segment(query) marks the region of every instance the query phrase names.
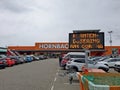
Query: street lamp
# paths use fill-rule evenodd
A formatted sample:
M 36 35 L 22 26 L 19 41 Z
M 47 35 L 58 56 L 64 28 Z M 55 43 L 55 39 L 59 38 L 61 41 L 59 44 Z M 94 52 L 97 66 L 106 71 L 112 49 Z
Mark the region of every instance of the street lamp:
M 108 31 L 108 32 L 110 36 L 110 40 L 109 43 L 110 41 L 110 46 L 112 46 L 112 36 L 111 35 L 113 31 Z

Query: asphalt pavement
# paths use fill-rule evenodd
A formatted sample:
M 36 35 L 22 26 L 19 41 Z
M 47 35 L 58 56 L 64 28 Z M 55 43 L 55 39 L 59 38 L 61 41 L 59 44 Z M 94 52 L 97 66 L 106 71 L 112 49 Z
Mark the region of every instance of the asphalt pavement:
M 74 78 L 72 84 L 70 84 L 69 79 L 69 74 L 66 73 L 66 70 L 62 70 L 59 66 L 59 63 L 58 58 L 51 58 L 53 59 L 48 59 L 39 61 L 35 61 L 30 63 L 27 63 L 6 68 L 7 69 L 1 69 L 0 72 L 0 90 L 80 90 L 79 83 L 79 81 L 77 77 Z M 110 69 L 109 72 L 109 73 L 112 72 L 117 73 L 119 72 L 115 72 L 114 69 Z
M 52 58 L 54 59 L 48 59 L 39 61 L 35 61 L 30 63 L 27 63 L 6 68 L 7 69 L 1 69 L 0 72 L 0 90 L 80 90 L 79 87 L 79 82 L 77 78 L 73 80 L 73 83 L 71 84 L 70 85 L 67 73 L 66 75 L 63 74 L 67 71 L 61 69 L 59 66 L 59 63 L 57 57 L 56 59 Z

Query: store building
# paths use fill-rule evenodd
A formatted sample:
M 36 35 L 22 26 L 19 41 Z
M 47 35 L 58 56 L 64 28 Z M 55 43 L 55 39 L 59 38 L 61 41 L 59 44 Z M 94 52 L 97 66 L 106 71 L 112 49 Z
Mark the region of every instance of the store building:
M 28 54 L 36 54 L 34 53 L 41 54 L 47 54 L 48 56 L 48 54 L 52 55 L 50 54 L 54 55 L 58 55 L 62 53 L 65 54 L 63 53 L 72 52 L 84 52 L 84 50 L 78 49 L 69 49 L 69 43 L 67 42 L 37 42 L 36 41 L 35 46 L 8 46 L 8 49 L 15 51 L 17 51 L 21 54 L 27 53 Z M 120 46 L 105 46 L 104 50 L 90 50 L 90 55 L 93 56 L 112 55 L 112 54 L 116 55 L 120 55 Z
M 90 57 L 91 56 L 102 56 L 106 55 L 119 56 L 120 52 L 120 46 L 105 46 L 104 37 L 104 32 L 100 32 L 100 30 L 73 30 L 73 32 L 71 33 L 69 33 L 69 42 L 37 42 L 36 41 L 35 46 L 9 46 L 8 49 L 12 50 L 17 51 L 22 54 L 26 53 L 29 54 L 46 54 L 52 56 L 50 55 L 54 56 L 54 55 L 56 56 L 62 53 L 65 54 L 63 53 L 72 52 L 85 52 L 85 50 L 89 50 Z
M 0 54 L 6 54 L 7 50 L 7 48 L 1 47 L 0 48 Z
M 25 54 L 23 53 L 30 54 L 41 54 L 48 55 L 52 57 L 52 56 L 55 57 L 59 56 L 59 54 L 63 53 L 67 53 L 68 51 L 68 43 L 66 42 L 38 42 L 34 44 L 36 45 L 34 46 L 8 46 L 8 49 L 15 51 L 17 51 L 21 54 Z

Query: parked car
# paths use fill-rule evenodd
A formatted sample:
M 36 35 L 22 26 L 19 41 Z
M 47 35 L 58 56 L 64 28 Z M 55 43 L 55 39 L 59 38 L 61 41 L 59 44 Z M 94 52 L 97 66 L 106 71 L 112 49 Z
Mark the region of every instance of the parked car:
M 62 59 L 61 64 L 61 68 L 62 66 L 65 70 L 66 64 L 69 60 L 73 59 L 77 58 L 75 59 L 80 58 L 85 58 L 85 53 L 83 52 L 70 52 L 66 54 Z
M 25 62 L 23 58 L 19 56 L 9 56 L 10 59 L 14 60 L 16 65 L 19 64 L 21 64 Z
M 63 56 L 64 58 L 63 54 L 60 54 L 59 57 L 59 65 L 61 68 L 61 63 Z
M 105 56 L 99 56 L 90 58 L 88 59 L 90 60 L 99 62 L 97 61 L 104 61 L 105 59 L 109 59 L 109 57 Z
M 15 61 L 8 57 L 4 55 L 0 55 L 1 58 L 5 60 L 6 60 L 6 66 L 8 66 L 9 67 L 14 65 L 15 63 Z
M 24 58 L 25 62 L 32 62 L 33 60 L 32 56 L 28 55 L 27 54 Z
M 82 71 L 82 67 L 86 65 L 85 60 L 84 58 L 81 58 L 77 59 L 73 59 L 67 62 L 66 67 L 66 69 L 70 69 L 71 68 L 75 70 L 76 71 Z M 105 71 L 106 72 L 110 71 L 109 70 L 109 67 L 103 64 L 94 62 L 95 61 L 88 60 L 88 68 L 92 68 L 101 69 Z
M 109 56 L 104 56 L 100 58 L 99 61 L 103 61 L 110 58 Z
M 120 61 L 120 58 L 110 58 L 106 59 L 102 61 L 96 62 L 99 63 L 109 66 L 110 68 L 114 68 L 115 64 L 115 63 Z
M 114 70 L 120 73 L 120 62 L 116 62 L 114 68 Z
M 48 57 L 44 55 L 40 55 L 38 56 L 40 60 L 44 60 L 48 58 Z
M 0 58 L 0 69 L 4 69 L 5 68 L 7 64 L 5 59 Z
M 96 56 L 98 57 L 90 57 L 89 60 L 95 61 L 99 61 L 99 59 L 103 58 L 100 56 Z
M 31 56 L 33 59 L 33 61 L 39 61 L 40 60 L 38 56 L 32 55 Z
M 6 60 L 7 66 L 10 67 L 14 65 L 15 65 L 15 61 L 12 59 L 7 57 Z

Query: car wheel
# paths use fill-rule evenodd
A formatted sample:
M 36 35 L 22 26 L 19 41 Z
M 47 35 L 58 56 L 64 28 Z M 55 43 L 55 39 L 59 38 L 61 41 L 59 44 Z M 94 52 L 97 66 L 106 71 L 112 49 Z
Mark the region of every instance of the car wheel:
M 102 67 L 97 68 L 100 69 L 104 70 L 102 71 L 108 72 L 110 70 Z
M 76 72 L 78 72 L 78 68 L 76 67 L 71 67 L 71 71 Z
M 119 69 L 118 72 L 120 73 Z
M 65 66 L 64 65 L 63 70 L 66 70 Z
M 104 64 L 107 66 L 108 66 L 108 64 Z

